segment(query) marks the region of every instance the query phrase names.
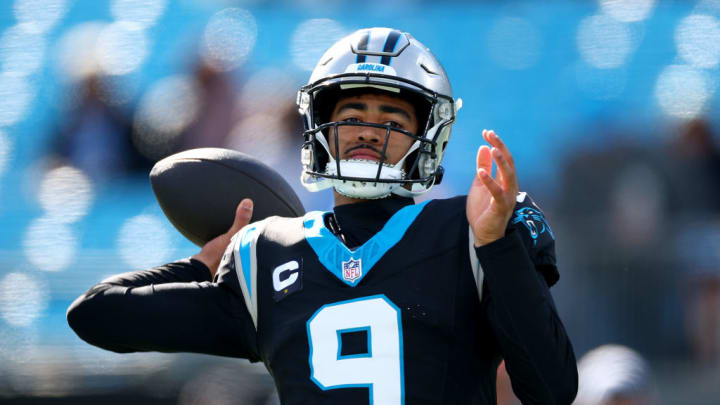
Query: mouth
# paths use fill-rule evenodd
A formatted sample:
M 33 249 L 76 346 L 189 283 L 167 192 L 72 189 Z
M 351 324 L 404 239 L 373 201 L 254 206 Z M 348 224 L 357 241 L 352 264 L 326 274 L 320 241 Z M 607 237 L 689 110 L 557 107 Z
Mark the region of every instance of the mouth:
M 380 161 L 382 154 L 373 147 L 365 145 L 360 145 L 355 147 L 351 148 L 346 151 L 345 156 L 349 159 L 367 160 L 374 161 Z

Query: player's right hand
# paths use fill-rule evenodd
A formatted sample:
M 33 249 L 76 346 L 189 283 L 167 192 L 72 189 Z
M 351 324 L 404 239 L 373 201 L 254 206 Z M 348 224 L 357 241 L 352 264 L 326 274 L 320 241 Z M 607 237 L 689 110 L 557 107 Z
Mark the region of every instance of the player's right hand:
M 249 223 L 251 219 L 253 210 L 253 200 L 245 198 L 241 201 L 236 210 L 234 222 L 227 232 L 216 237 L 205 244 L 200 253 L 191 257 L 200 261 L 206 265 L 210 271 L 212 279 L 217 270 L 223 255 L 233 236 Z

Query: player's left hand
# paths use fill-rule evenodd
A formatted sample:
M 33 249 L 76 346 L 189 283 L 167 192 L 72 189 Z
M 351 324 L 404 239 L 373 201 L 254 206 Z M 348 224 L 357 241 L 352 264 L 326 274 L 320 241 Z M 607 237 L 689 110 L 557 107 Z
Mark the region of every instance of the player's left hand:
M 483 130 L 483 137 L 491 146 L 483 145 L 478 149 L 476 165 L 476 174 L 468 195 L 466 209 L 467 218 L 472 229 L 477 247 L 490 243 L 504 236 L 508 222 L 512 214 L 519 188 L 513 159 L 508 148 L 492 130 Z M 493 160 L 498 168 L 495 178 L 491 177 Z

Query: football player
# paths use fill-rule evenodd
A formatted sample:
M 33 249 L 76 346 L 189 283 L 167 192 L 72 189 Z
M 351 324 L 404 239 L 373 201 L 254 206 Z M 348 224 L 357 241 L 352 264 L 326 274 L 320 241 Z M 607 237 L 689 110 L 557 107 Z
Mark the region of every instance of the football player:
M 336 206 L 332 212 L 311 212 L 300 218 L 273 217 L 251 224 L 252 201 L 241 202 L 231 231 L 209 242 L 197 256 L 148 270 L 116 276 L 94 287 L 70 306 L 67 320 L 80 337 L 94 345 L 118 352 L 143 351 L 187 351 L 239 357 L 263 362 L 274 379 L 282 404 L 496 404 L 496 368 L 503 358 L 516 395 L 526 404 L 571 404 L 577 389 L 577 369 L 572 347 L 556 310 L 548 287 L 558 281 L 552 233 L 541 211 L 525 193 L 520 193 L 511 152 L 494 131 L 481 132 L 487 144 L 478 148 L 475 177 L 467 196 L 414 204 L 413 197 L 425 192 L 443 179 L 441 163 L 460 104 L 453 96 L 447 74 L 431 52 L 409 34 L 386 28 L 362 29 L 336 43 L 323 56 L 296 100 L 306 128 L 302 154 L 302 182 L 309 190 L 334 189 Z

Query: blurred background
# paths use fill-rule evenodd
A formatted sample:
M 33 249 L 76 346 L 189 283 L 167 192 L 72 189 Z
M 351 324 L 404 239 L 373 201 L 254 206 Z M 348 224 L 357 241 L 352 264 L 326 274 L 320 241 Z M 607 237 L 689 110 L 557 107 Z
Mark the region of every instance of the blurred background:
M 71 301 L 108 275 L 153 266 L 194 254 L 198 249 L 176 232 L 157 205 L 148 182 L 148 171 L 159 158 L 188 148 L 214 146 L 236 149 L 256 156 L 277 169 L 297 191 L 307 210 L 331 208 L 331 193 L 309 194 L 299 184 L 301 129 L 294 96 L 327 46 L 347 33 L 367 26 L 390 26 L 410 32 L 439 56 L 464 104 L 446 154 L 444 183 L 429 193 L 432 198 L 464 194 L 474 174 L 474 155 L 484 128 L 494 128 L 509 144 L 518 166 L 521 186 L 542 206 L 556 235 L 561 281 L 552 291 L 581 363 L 580 404 L 717 404 L 720 397 L 720 112 L 718 89 L 720 54 L 720 0 L 449 1 L 237 0 L 9 0 L 0 2 L 0 403 L 277 404 L 272 383 L 263 368 L 245 361 L 197 355 L 143 354 L 118 355 L 86 345 L 67 326 L 64 313 Z M 515 403 L 503 378 L 499 379 L 501 404 Z

